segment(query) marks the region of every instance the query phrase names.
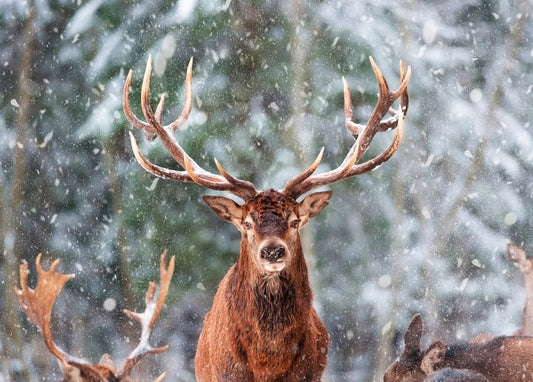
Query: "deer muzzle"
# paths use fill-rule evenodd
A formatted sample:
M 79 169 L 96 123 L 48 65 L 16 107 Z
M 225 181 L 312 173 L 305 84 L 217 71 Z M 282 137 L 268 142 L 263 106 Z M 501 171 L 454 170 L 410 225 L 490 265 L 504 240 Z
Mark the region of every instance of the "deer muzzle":
M 261 249 L 261 258 L 270 262 L 276 262 L 282 258 L 285 257 L 285 247 L 281 246 L 274 246 L 272 247 L 268 246 L 270 247 L 265 247 Z
M 258 257 L 260 262 L 260 266 L 268 273 L 274 273 L 282 271 L 288 264 L 289 260 L 289 252 L 286 246 L 282 242 L 276 241 L 266 241 L 260 247 L 258 251 Z

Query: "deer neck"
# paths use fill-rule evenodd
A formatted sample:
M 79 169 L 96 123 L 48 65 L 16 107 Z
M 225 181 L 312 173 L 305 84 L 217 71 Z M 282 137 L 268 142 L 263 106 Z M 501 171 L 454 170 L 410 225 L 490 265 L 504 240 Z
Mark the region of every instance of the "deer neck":
M 279 273 L 269 274 L 261 274 L 255 265 L 248 244 L 244 240 L 241 244 L 241 252 L 230 279 L 230 293 L 234 296 L 245 296 L 244 300 L 254 305 L 256 309 L 247 310 L 247 312 L 257 314 L 264 323 L 270 323 L 274 326 L 283 325 L 291 321 L 291 317 L 299 316 L 311 309 L 312 294 L 308 278 L 306 265 L 301 247 L 297 247 L 294 258 L 290 265 Z

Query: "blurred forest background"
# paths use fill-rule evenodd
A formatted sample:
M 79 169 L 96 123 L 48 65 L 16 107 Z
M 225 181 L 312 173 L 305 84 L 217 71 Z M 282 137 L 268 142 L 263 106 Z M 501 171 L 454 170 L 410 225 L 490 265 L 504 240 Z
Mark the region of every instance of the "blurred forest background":
M 163 93 L 167 95 L 165 121 L 173 120 L 182 111 L 186 63 L 194 56 L 192 116 L 177 138 L 201 165 L 215 171 L 213 156 L 238 177 L 252 181 L 260 188 L 281 188 L 290 177 L 307 167 L 324 145 L 323 170 L 337 166 L 353 141 L 344 126 L 341 76 L 347 77 L 355 103 L 354 121 L 364 124 L 376 102 L 377 84 L 367 56 L 373 56 L 393 89 L 399 85 L 399 59 L 414 70 L 409 87 L 411 100 L 401 147 L 391 160 L 373 172 L 332 186 L 334 194 L 329 206 L 304 231 L 316 306 L 331 335 L 330 358 L 324 381 L 381 381 L 384 368 L 398 355 L 409 320 L 416 311 L 423 314 L 429 338 L 457 341 L 482 332 L 510 334 L 520 326 L 525 293 L 520 273 L 508 260 L 504 247 L 509 239 L 521 244 L 533 255 L 533 28 L 531 0 L 384 1 L 322 0 L 257 1 L 157 0 L 143 2 L 108 0 L 1 0 L 0 7 L 0 272 L 1 276 L 0 381 L 58 381 L 59 366 L 44 347 L 40 334 L 20 311 L 13 289 L 18 283 L 18 266 L 24 259 L 30 263 L 32 286 L 35 281 L 34 260 L 41 251 L 46 269 L 54 258 L 61 258 L 60 271 L 76 274 L 58 299 L 53 312 L 53 339 L 66 351 L 96 363 L 105 351 L 122 360 L 137 343 L 138 327 L 131 325 L 121 309 L 143 310 L 147 280 L 157 280 L 159 257 L 164 248 L 177 257 L 176 273 L 152 340 L 155 345 L 169 343 L 171 349 L 139 364 L 137 374 L 145 381 L 165 370 L 169 381 L 193 381 L 196 340 L 217 285 L 238 254 L 239 233 L 201 203 L 202 187 L 155 179 L 134 161 L 127 135 L 132 129 L 122 114 L 121 91 L 128 69 L 134 70 L 131 98 L 135 113 L 140 114 L 140 82 L 149 53 L 153 56 L 152 103 Z M 170 167 L 176 166 L 160 144 L 147 142 L 134 130 L 143 151 L 153 162 Z M 368 151 L 370 155 L 386 148 L 393 135 L 379 134 Z

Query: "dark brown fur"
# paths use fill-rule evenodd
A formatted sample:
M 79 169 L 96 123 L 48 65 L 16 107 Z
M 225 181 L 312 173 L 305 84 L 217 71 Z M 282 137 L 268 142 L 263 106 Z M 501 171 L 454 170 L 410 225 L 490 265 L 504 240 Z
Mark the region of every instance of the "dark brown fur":
M 491 382 L 533 382 L 533 337 L 521 336 L 515 336 L 497 337 L 485 343 L 475 343 L 447 346 L 439 341 L 435 342 L 424 351 L 420 350 L 420 342 L 423 329 L 422 317 L 417 314 L 413 318 L 404 338 L 405 346 L 400 358 L 387 369 L 384 376 L 384 382 L 414 382 L 431 381 L 432 375 L 446 369 L 447 373 L 464 374 L 462 381 L 478 381 L 484 378 Z
M 196 373 L 198 381 L 319 381 L 326 365 L 329 339 L 326 329 L 312 306 L 312 292 L 309 284 L 306 264 L 297 230 L 324 207 L 330 193 L 314 198 L 321 201 L 317 207 L 305 202 L 299 203 L 275 191 L 268 191 L 241 207 L 225 199 L 207 200 L 208 204 L 222 217 L 236 225 L 243 235 L 239 257 L 221 282 L 214 298 L 212 310 L 206 315 L 204 327 L 199 340 L 196 358 Z M 252 219 L 255 228 L 252 234 L 258 242 L 281 241 L 287 244 L 287 266 L 279 272 L 264 272 L 258 264 L 257 254 L 253 249 L 254 245 L 244 224 L 245 219 Z M 290 224 L 297 219 L 301 224 L 291 232 Z M 223 203 L 225 207 L 220 207 L 217 203 Z
M 487 343 L 478 345 L 478 344 L 456 346 L 450 346 L 446 348 L 444 359 L 438 367 L 461 368 L 466 368 L 479 372 L 485 376 L 491 381 L 511 382 L 516 381 L 533 381 L 533 337 L 509 336 L 497 337 Z

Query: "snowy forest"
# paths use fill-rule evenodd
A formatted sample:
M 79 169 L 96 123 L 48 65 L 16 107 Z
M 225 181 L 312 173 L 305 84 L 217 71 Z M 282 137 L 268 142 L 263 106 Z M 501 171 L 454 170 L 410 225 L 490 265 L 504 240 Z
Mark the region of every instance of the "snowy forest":
M 161 94 L 167 95 L 163 119 L 167 124 L 182 113 L 186 65 L 193 56 L 193 109 L 188 121 L 175 135 L 198 164 L 216 173 L 214 156 L 233 174 L 262 188 L 281 188 L 286 181 L 309 166 L 323 146 L 325 151 L 320 171 L 337 167 L 354 141 L 344 125 L 342 76 L 351 87 L 355 122 L 365 124 L 376 103 L 378 87 L 368 56 L 375 60 L 393 90 L 399 85 L 399 61 L 411 66 L 410 101 L 400 148 L 388 162 L 371 172 L 330 186 L 334 193 L 326 209 L 301 231 L 317 310 L 331 337 L 325 381 L 382 381 L 384 369 L 400 354 L 405 330 L 416 312 L 423 315 L 427 338 L 456 342 L 484 333 L 512 335 L 521 325 L 525 296 L 523 277 L 507 256 L 506 244 L 513 240 L 533 256 L 533 4 L 532 0 L 373 1 L 345 0 L 218 0 L 137 1 L 97 0 L 1 0 L 0 5 L 0 275 L 0 381 L 56 381 L 62 377 L 56 359 L 46 350 L 40 332 L 20 310 L 14 288 L 19 285 L 19 265 L 26 261 L 30 269 L 29 285 L 35 285 L 35 259 L 40 252 L 44 269 L 59 258 L 58 271 L 75 274 L 58 297 L 52 313 L 52 339 L 67 352 L 96 364 L 104 352 L 121 361 L 135 347 L 141 330 L 122 311 L 143 309 L 148 281 L 159 279 L 159 258 L 164 249 L 176 257 L 176 269 L 165 304 L 154 329 L 152 344 L 170 344 L 169 351 L 144 359 L 134 372 L 142 380 L 152 380 L 166 370 L 166 381 L 193 381 L 196 341 L 220 280 L 238 256 L 240 235 L 236 228 L 218 218 L 200 198 L 210 192 L 195 184 L 178 183 L 154 177 L 139 166 L 132 153 L 128 132 L 134 133 L 144 154 L 153 162 L 173 169 L 177 166 L 159 141 L 150 142 L 127 122 L 122 109 L 122 88 L 129 69 L 134 70 L 130 96 L 133 111 L 140 116 L 140 92 L 143 73 L 149 54 L 153 60 L 151 95 L 154 107 Z M 393 132 L 377 134 L 366 155 L 377 155 L 390 144 Z

